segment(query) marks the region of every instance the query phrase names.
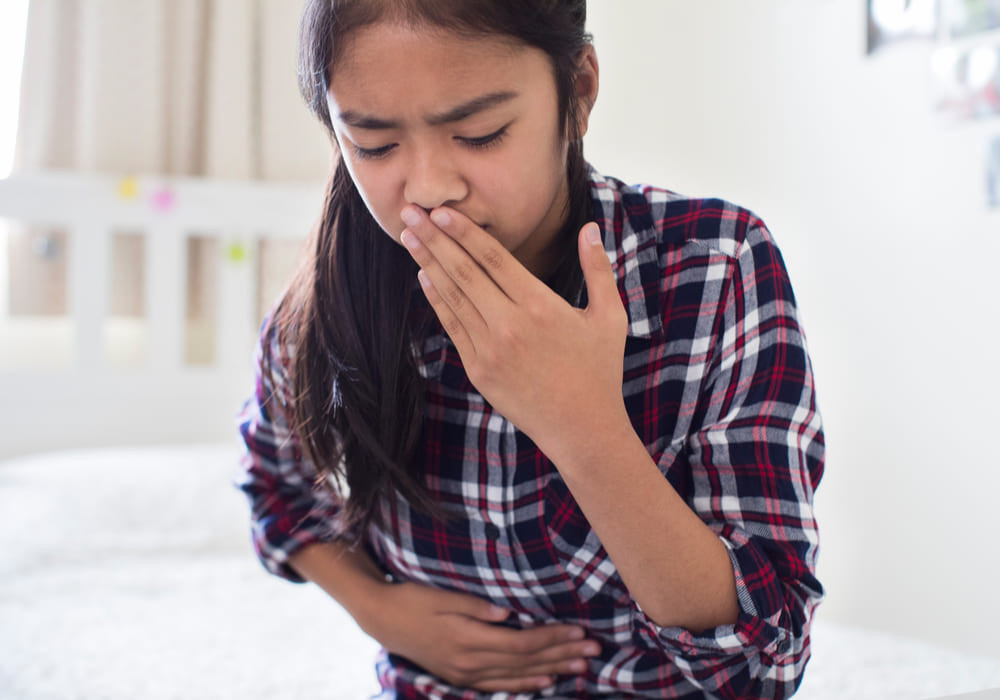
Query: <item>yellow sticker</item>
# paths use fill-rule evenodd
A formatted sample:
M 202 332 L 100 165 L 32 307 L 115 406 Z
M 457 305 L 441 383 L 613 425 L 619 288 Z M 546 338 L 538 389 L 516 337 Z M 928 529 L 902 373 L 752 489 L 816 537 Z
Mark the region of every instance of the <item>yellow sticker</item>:
M 247 251 L 244 245 L 241 243 L 236 242 L 229 245 L 227 249 L 227 259 L 231 262 L 237 263 L 242 262 L 247 258 Z
M 131 176 L 126 176 L 119 181 L 117 187 L 118 196 L 123 199 L 129 200 L 136 199 L 139 195 L 140 186 L 138 178 Z

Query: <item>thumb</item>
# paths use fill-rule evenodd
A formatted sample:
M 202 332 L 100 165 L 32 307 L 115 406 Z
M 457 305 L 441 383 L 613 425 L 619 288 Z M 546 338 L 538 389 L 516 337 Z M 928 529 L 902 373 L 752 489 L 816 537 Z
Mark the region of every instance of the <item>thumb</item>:
M 471 618 L 480 620 L 486 622 L 499 622 L 504 620 L 510 615 L 510 610 L 501 607 L 484 600 L 471 596 L 463 596 L 465 604 L 461 606 L 462 610 L 456 611 Z
M 604 248 L 602 234 L 599 226 L 594 222 L 590 222 L 582 227 L 579 236 L 579 256 L 588 294 L 588 309 L 602 310 L 611 307 L 621 307 L 622 304 L 612 267 Z

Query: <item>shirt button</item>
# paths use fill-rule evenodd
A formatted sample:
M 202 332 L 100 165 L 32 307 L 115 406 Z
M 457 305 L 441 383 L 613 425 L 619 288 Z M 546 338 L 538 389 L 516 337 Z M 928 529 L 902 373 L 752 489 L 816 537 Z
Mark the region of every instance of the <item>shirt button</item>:
M 787 653 L 791 646 L 791 642 L 787 639 L 783 639 L 778 642 L 776 649 L 778 653 L 783 655 Z
M 492 522 L 487 522 L 485 525 L 485 533 L 486 537 L 490 540 L 495 541 L 499 539 L 501 534 L 500 528 Z

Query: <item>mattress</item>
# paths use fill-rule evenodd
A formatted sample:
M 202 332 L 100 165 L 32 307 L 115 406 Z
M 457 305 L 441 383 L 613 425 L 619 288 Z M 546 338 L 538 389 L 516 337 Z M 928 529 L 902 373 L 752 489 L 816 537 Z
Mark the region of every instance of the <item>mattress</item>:
M 239 452 L 235 444 L 89 450 L 34 455 L 0 462 L 0 698 L 15 700 L 237 698 L 247 699 L 368 698 L 376 689 L 372 663 L 379 645 L 364 634 L 344 611 L 315 586 L 290 584 L 265 573 L 253 555 L 247 535 L 247 508 L 243 496 L 231 484 Z M 1000 687 L 1000 660 L 980 657 L 881 632 L 841 625 L 818 617 L 813 629 L 813 657 L 798 697 L 804 700 L 930 698 Z

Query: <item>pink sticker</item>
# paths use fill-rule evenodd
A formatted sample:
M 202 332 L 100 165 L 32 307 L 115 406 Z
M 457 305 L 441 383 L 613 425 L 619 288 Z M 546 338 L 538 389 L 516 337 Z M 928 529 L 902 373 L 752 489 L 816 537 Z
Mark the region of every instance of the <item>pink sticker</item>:
M 168 212 L 175 206 L 176 200 L 173 191 L 168 188 L 164 187 L 153 191 L 151 195 L 151 204 L 156 211 L 163 212 Z

